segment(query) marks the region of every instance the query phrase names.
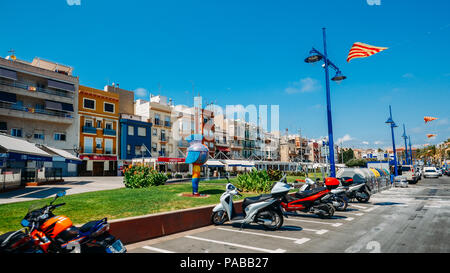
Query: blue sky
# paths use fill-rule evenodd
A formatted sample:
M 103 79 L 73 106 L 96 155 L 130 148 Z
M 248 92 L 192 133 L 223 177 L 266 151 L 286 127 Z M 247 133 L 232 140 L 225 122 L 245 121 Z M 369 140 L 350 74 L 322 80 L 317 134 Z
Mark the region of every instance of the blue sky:
M 327 135 L 324 73 L 319 64 L 311 65 L 303 61 L 313 46 L 322 51 L 322 26 L 327 28 L 328 55 L 348 78 L 340 84 L 331 83 L 331 91 L 334 135 L 335 142 L 344 138 L 344 146 L 365 147 L 390 147 L 390 130 L 384 123 L 388 115 L 388 105 L 392 104 L 394 119 L 401 127 L 404 122 L 413 144 L 438 143 L 450 137 L 450 53 L 448 49 L 450 38 L 450 1 L 381 0 L 381 5 L 369 5 L 366 0 L 285 1 L 281 0 L 177 1 L 102 1 L 80 0 L 80 5 L 68 5 L 76 0 L 31 1 L 5 0 L 0 3 L 3 25 L 0 41 L 0 56 L 5 57 L 13 47 L 18 58 L 30 61 L 36 56 L 72 66 L 81 84 L 102 89 L 106 83 L 118 82 L 123 89 L 138 90 L 136 98 L 147 98 L 149 93 L 166 95 L 179 104 L 192 105 L 192 82 L 204 101 L 213 101 L 219 105 L 280 105 L 280 129 L 293 133 L 300 129 L 305 136 L 316 138 Z M 348 52 L 354 41 L 390 48 L 371 57 L 345 62 Z M 440 119 L 425 125 L 422 116 L 434 116 Z M 397 144 L 403 146 L 400 136 L 402 131 L 396 130 Z M 435 139 L 426 139 L 426 133 L 438 134 Z

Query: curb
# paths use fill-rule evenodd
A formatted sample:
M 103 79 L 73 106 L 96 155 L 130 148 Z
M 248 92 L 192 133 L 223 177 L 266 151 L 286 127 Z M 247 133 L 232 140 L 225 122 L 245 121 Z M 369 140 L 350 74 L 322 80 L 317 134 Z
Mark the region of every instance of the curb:
M 110 233 L 121 240 L 125 244 L 129 244 L 156 238 L 172 234 L 194 229 L 211 225 L 211 219 L 212 209 L 217 205 L 210 205 L 199 207 L 167 212 L 159 213 L 113 220 L 109 221 L 110 225 Z M 237 213 L 242 212 L 242 199 L 234 203 L 234 208 Z

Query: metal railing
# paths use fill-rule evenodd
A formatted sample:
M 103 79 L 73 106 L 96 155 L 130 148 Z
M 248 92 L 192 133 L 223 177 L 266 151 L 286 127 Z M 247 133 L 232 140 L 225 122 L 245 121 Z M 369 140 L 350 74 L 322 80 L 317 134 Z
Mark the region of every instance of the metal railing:
M 74 97 L 73 93 L 62 91 L 52 90 L 35 86 L 34 85 L 30 85 L 24 82 L 19 81 L 7 82 L 9 81 L 0 80 L 0 85 L 6 86 L 13 87 L 26 90 L 32 92 L 39 92 L 48 94 L 53 95 L 65 97 L 69 98 L 73 98 Z
M 52 116 L 72 119 L 73 117 L 72 115 L 64 112 L 61 112 L 52 110 L 35 108 L 27 106 L 2 102 L 0 102 L 0 108 L 14 110 L 26 112 L 36 114 L 42 114 Z

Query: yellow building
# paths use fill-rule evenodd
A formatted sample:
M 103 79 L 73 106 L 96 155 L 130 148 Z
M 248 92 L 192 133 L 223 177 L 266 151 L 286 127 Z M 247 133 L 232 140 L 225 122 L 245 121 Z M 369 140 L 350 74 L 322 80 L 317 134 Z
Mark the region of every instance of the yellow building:
M 80 145 L 79 157 L 83 160 L 79 170 L 79 175 L 96 176 L 117 176 L 117 170 L 118 141 L 119 117 L 119 95 L 114 93 L 79 85 L 79 104 L 78 111 L 80 122 Z

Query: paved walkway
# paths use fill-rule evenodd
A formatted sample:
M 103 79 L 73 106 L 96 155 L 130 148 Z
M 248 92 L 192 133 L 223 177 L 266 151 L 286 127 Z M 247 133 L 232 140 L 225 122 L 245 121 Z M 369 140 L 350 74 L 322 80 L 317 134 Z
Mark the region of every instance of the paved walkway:
M 3 193 L 0 193 L 0 204 L 19 202 L 40 199 L 54 196 L 58 191 L 65 190 L 67 195 L 88 192 L 106 190 L 115 189 L 124 187 L 123 181 L 123 177 L 64 177 L 64 182 L 52 185 L 34 186 Z

